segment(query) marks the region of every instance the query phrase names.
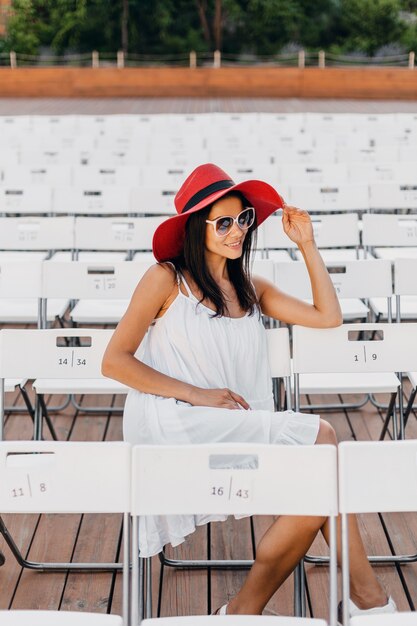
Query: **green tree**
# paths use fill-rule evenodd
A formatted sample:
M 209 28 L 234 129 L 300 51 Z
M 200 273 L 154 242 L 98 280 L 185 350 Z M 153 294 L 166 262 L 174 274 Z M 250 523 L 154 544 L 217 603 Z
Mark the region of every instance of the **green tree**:
M 340 9 L 340 28 L 339 41 L 346 50 L 360 50 L 365 52 L 369 55 L 374 55 L 377 49 L 383 46 L 400 40 L 407 28 L 400 18 L 399 14 L 401 7 L 399 0 L 341 0 Z

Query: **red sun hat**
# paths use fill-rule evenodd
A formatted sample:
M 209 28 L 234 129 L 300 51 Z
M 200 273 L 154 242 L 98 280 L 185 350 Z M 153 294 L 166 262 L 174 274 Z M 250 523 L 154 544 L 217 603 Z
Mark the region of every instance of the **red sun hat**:
M 169 218 L 157 227 L 153 239 L 153 252 L 158 263 L 179 256 L 183 247 L 186 223 L 190 215 L 213 203 L 232 191 L 240 191 L 255 209 L 258 226 L 270 215 L 283 206 L 283 200 L 274 188 L 266 182 L 255 180 L 249 180 L 237 184 L 220 168 L 213 164 L 204 164 L 199 166 L 188 176 L 177 193 L 174 200 L 177 215 Z

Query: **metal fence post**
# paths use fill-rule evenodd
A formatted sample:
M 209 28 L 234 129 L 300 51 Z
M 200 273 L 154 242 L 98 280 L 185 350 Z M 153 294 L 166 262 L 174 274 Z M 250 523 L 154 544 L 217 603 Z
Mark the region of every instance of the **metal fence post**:
M 217 51 L 214 51 L 214 56 L 213 67 L 216 68 L 220 68 L 221 66 L 221 53 L 219 50 L 215 50 Z
M 409 54 L 408 68 L 410 69 L 414 69 L 415 63 L 415 53 L 414 51 L 410 51 Z
M 124 68 L 125 63 L 125 59 L 123 50 L 119 50 L 117 53 L 117 68 Z
M 305 51 L 303 50 L 299 50 L 298 55 L 298 67 L 300 68 L 304 68 L 305 66 Z
M 99 55 L 98 51 L 93 51 L 92 54 L 92 67 L 94 68 L 98 68 L 99 66 Z
M 325 52 L 324 50 L 320 50 L 318 54 L 318 64 L 319 68 L 325 68 Z
M 192 68 L 196 68 L 197 66 L 197 55 L 195 51 L 190 51 L 189 56 L 189 67 Z
M 17 61 L 16 52 L 14 51 L 10 51 L 9 58 L 10 56 L 10 67 L 13 69 L 17 67 Z

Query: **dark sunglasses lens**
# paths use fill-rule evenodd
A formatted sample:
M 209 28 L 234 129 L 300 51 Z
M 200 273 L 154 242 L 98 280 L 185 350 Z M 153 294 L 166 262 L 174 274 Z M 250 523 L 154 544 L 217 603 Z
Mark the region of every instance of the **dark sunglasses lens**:
M 239 226 L 242 228 L 249 228 L 252 224 L 254 219 L 254 215 L 252 209 L 248 209 L 248 210 L 243 211 L 240 215 L 238 219 Z
M 216 221 L 216 230 L 217 234 L 222 235 L 226 235 L 230 230 L 233 223 L 233 219 L 229 217 L 222 217 Z

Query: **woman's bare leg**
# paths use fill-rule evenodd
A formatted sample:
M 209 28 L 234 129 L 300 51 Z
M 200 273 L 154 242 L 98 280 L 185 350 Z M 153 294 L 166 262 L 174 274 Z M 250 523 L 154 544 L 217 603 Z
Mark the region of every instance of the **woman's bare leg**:
M 302 557 L 306 554 L 319 530 L 328 538 L 328 520 L 321 517 L 282 516 L 266 531 L 257 548 L 256 560 L 238 594 L 228 603 L 227 610 L 228 614 L 261 614 L 263 609 L 274 593 L 292 572 Z M 362 609 L 384 605 L 387 601 L 386 595 L 377 580 L 366 556 L 358 528 L 355 516 L 350 516 L 349 524 L 350 540 L 351 599 Z M 337 444 L 336 436 L 332 427 L 326 422 L 321 420 L 316 444 Z M 339 533 L 338 548 L 338 559 L 341 563 L 340 535 Z
M 257 547 L 256 559 L 240 591 L 229 603 L 227 609 L 228 613 L 253 614 L 261 614 L 264 607 L 278 588 L 292 572 L 300 560 L 309 549 L 318 532 L 326 521 L 325 517 L 283 516 L 278 518 L 266 532 Z M 329 424 L 321 420 L 319 431 L 316 443 L 325 443 L 336 444 L 336 439 L 333 430 Z
M 387 595 L 381 586 L 367 557 L 359 530 L 356 515 L 350 515 L 348 520 L 349 526 L 349 559 L 350 581 L 350 597 L 357 606 L 362 609 L 367 609 L 384 605 L 388 602 Z M 338 562 L 341 563 L 341 544 L 340 517 L 338 520 Z M 329 542 L 329 525 L 327 519 L 321 530 L 327 542 Z

